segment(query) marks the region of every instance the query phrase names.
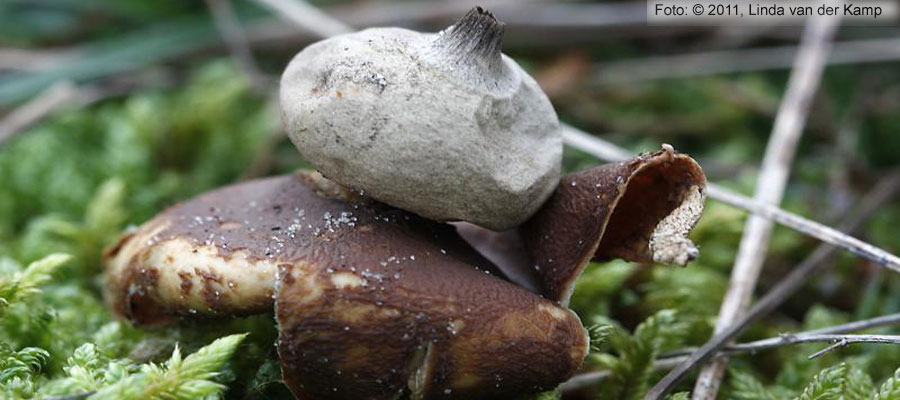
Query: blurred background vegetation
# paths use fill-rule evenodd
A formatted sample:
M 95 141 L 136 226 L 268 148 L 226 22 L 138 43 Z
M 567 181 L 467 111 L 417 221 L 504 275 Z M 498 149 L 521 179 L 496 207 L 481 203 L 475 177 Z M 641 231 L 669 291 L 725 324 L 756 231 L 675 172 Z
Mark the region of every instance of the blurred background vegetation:
M 6 0 L 0 3 L 0 110 L 6 114 L 0 126 L 0 398 L 28 398 L 89 393 L 141 372 L 137 364 L 169 360 L 177 342 L 186 355 L 227 334 L 250 332 L 238 353 L 210 380 L 225 384 L 225 398 L 291 398 L 280 380 L 273 344 L 276 334 L 272 315 L 140 331 L 114 319 L 102 303 L 100 253 L 124 228 L 144 222 L 165 207 L 203 191 L 240 180 L 292 171 L 307 166 L 282 132 L 275 97 L 279 73 L 294 54 L 317 38 L 250 0 L 229 3 L 252 51 L 251 65 L 226 44 L 209 9 L 229 0 Z M 750 195 L 802 27 L 648 27 L 643 20 L 645 2 L 600 3 L 484 1 L 507 26 L 505 50 L 534 75 L 554 103 L 560 119 L 639 153 L 666 143 L 699 159 L 710 180 Z M 587 325 L 605 326 L 585 369 L 613 371 L 607 381 L 564 398 L 637 398 L 665 372 L 652 370 L 652 359 L 664 351 L 701 344 L 710 336 L 738 246 L 745 213 L 711 200 L 693 236 L 703 255 L 686 269 L 612 262 L 592 265 L 579 282 L 572 305 Z M 846 62 L 828 67 L 812 107 L 782 207 L 834 227 L 900 160 L 900 30 L 896 24 L 879 27 L 843 27 L 836 43 L 894 43 L 894 59 L 884 54 L 878 62 Z M 831 268 L 742 336 L 742 342 L 900 311 L 900 277 L 842 251 Z M 793 398 L 817 375 L 841 375 L 859 385 L 878 385 L 900 367 L 900 346 L 854 345 L 808 361 L 807 357 L 823 345 L 799 345 L 733 357 L 721 398 Z M 433 32 L 447 26 L 473 4 L 466 2 L 313 1 L 327 13 L 355 27 L 395 25 Z M 764 293 L 817 245 L 816 241 L 779 226 L 775 231 L 756 293 Z M 900 250 L 900 203 L 894 201 L 878 210 L 856 236 L 895 253 Z M 780 62 L 776 53 L 763 69 L 734 61 L 758 48 L 786 49 Z M 567 149 L 564 168 L 575 171 L 601 162 L 579 151 Z M 21 123 L 15 113 L 41 101 L 55 105 L 38 120 Z M 73 259 L 38 265 L 25 267 L 53 253 L 68 253 Z M 682 56 L 711 52 L 718 57 L 697 66 Z M 679 389 L 690 390 L 694 380 L 688 378 Z

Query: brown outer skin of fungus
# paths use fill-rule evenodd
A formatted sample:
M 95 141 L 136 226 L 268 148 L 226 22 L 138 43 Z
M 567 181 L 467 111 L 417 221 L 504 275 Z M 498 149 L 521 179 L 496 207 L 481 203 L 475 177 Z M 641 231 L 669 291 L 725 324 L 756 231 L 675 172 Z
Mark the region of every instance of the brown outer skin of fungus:
M 637 262 L 653 262 L 649 247 L 650 236 L 657 224 L 679 206 L 689 190 L 694 186 L 705 196 L 706 179 L 700 166 L 689 156 L 676 153 L 670 148 L 646 154 L 621 162 L 606 164 L 564 176 L 553 195 L 532 218 L 519 228 L 525 247 L 529 249 L 533 268 L 543 284 L 542 294 L 547 298 L 567 305 L 575 282 L 590 261 L 601 261 L 616 258 Z
M 255 314 L 272 309 L 272 289 L 263 283 L 275 285 L 276 314 L 280 332 L 278 347 L 286 383 L 299 399 L 393 399 L 407 394 L 411 373 L 425 370 L 426 381 L 418 391 L 426 398 L 501 398 L 553 388 L 576 372 L 587 353 L 588 339 L 577 315 L 498 277 L 495 267 L 468 246 L 449 225 L 432 222 L 379 203 L 371 203 L 311 172 L 258 180 L 216 190 L 170 208 L 123 239 L 106 252 L 107 283 L 106 299 L 117 314 L 138 324 L 157 325 L 189 318 Z M 173 264 L 190 257 L 208 263 L 188 266 L 199 273 L 181 278 Z M 252 287 L 237 279 L 242 267 L 250 274 L 269 274 Z M 431 352 L 422 365 L 411 365 L 415 355 L 430 344 Z M 169 253 L 171 244 L 193 246 L 193 250 Z M 174 288 L 161 284 L 174 277 L 185 280 Z M 232 275 L 220 265 L 228 263 L 235 271 Z M 288 230 L 297 218 L 301 229 Z M 348 217 L 335 224 L 344 212 Z
M 116 314 L 140 325 L 161 325 L 173 322 L 179 316 L 202 317 L 251 315 L 270 311 L 274 303 L 274 280 L 278 265 L 316 261 L 325 250 L 347 254 L 369 249 L 367 243 L 351 245 L 335 239 L 340 232 L 333 224 L 345 224 L 350 221 L 338 222 L 342 211 L 355 218 L 359 214 L 398 222 L 400 233 L 431 237 L 469 263 L 497 273 L 496 268 L 459 239 L 452 227 L 434 223 L 382 204 L 369 201 L 315 173 L 300 172 L 293 175 L 255 180 L 210 191 L 168 209 L 140 227 L 136 232 L 126 234 L 104 253 L 107 275 L 105 295 L 108 303 Z M 331 212 L 331 223 L 324 219 L 325 212 Z

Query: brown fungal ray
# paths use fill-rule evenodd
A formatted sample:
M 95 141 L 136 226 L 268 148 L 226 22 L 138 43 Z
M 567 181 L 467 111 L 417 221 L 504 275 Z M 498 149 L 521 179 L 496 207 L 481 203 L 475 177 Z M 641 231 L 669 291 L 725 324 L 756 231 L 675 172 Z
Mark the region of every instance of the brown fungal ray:
M 162 324 L 186 317 L 251 314 L 270 310 L 274 300 L 280 329 L 279 348 L 286 382 L 297 397 L 321 399 L 472 398 L 498 397 L 552 388 L 575 373 L 587 353 L 588 337 L 575 314 L 500 278 L 495 268 L 462 240 L 451 225 L 436 223 L 378 203 L 371 203 L 312 172 L 246 182 L 213 191 L 169 209 L 124 238 L 106 253 L 107 300 L 118 315 L 140 324 Z
M 587 353 L 588 337 L 574 313 L 508 282 L 472 268 L 449 251 L 445 254 L 435 242 L 404 234 L 385 224 L 380 224 L 371 231 L 350 233 L 342 239 L 351 243 L 367 243 L 373 251 L 353 254 L 338 268 L 324 268 L 339 262 L 338 253 L 334 253 L 330 262 L 322 259 L 318 265 L 296 264 L 280 268 L 276 301 L 276 317 L 279 323 L 279 351 L 285 381 L 297 397 L 303 399 L 487 399 L 510 398 L 520 394 L 552 389 L 576 372 Z M 386 256 L 416 252 L 415 263 L 384 263 Z
M 277 265 L 301 262 L 317 264 L 319 257 L 340 253 L 342 257 L 369 250 L 367 243 L 349 243 L 339 240 L 347 227 L 364 232 L 379 223 L 395 224 L 399 233 L 440 241 L 446 251 L 452 251 L 461 259 L 494 273 L 496 269 L 459 239 L 452 227 L 433 223 L 378 203 L 372 203 L 317 174 L 301 172 L 294 175 L 262 179 L 230 186 L 209 192 L 170 208 L 142 226 L 135 232 L 124 235 L 104 256 L 107 273 L 106 298 L 112 309 L 119 315 L 136 323 L 148 325 L 169 323 L 177 316 L 224 316 L 256 314 L 272 310 Z
M 530 255 L 531 264 L 543 285 L 544 297 L 568 304 L 575 282 L 589 261 L 618 258 L 638 262 L 654 262 L 684 265 L 698 255 L 698 250 L 686 237 L 700 216 L 705 198 L 706 179 L 699 165 L 689 156 L 677 153 L 668 145 L 663 145 L 663 149 L 625 161 L 603 165 L 568 175 L 562 178 L 556 191 L 535 215 L 518 230 Z

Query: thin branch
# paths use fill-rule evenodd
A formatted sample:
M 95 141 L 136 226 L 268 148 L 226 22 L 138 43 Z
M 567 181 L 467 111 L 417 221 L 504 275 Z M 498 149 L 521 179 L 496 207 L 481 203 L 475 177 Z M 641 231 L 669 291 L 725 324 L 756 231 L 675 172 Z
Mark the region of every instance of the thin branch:
M 780 106 L 766 150 L 758 177 L 754 199 L 763 204 L 777 205 L 781 202 L 798 142 L 802 134 L 809 109 L 820 82 L 831 39 L 839 26 L 840 18 L 812 18 L 807 23 L 794 68 L 789 79 L 786 94 Z M 752 214 L 746 222 L 732 272 L 729 287 L 722 302 L 714 333 L 721 332 L 743 313 L 750 301 L 764 262 L 774 224 L 771 220 Z M 728 361 L 721 357 L 705 367 L 700 373 L 692 395 L 693 400 L 715 400 Z M 667 393 L 659 393 L 660 398 Z
M 601 370 L 580 374 L 573 377 L 561 384 L 559 388 L 562 392 L 566 392 L 588 388 L 611 376 L 611 371 L 607 370 Z M 653 365 L 653 369 L 657 371 L 664 370 L 668 370 L 673 368 L 681 362 L 688 358 L 685 356 L 676 356 L 674 357 L 660 358 L 654 361 Z
M 833 344 L 809 357 L 816 357 L 828 351 L 854 343 L 881 343 L 900 344 L 900 336 L 890 335 L 841 335 L 848 332 L 865 330 L 878 327 L 900 324 L 900 313 L 888 315 L 819 329 L 780 335 L 776 337 L 724 347 L 719 352 L 726 353 L 756 352 L 755 351 L 795 344 L 821 342 L 833 342 Z M 565 391 L 579 390 L 590 387 L 609 377 L 612 373 L 608 370 L 602 370 L 585 373 L 577 375 L 561 385 L 560 390 Z M 685 348 L 664 353 L 653 362 L 654 370 L 663 370 L 670 369 L 687 360 L 689 355 L 697 349 Z
M 786 344 L 803 343 L 816 340 L 803 341 L 809 338 L 838 337 L 843 338 L 842 334 L 879 327 L 900 324 L 900 312 L 870 319 L 864 320 L 812 330 L 794 333 L 786 333 L 773 338 L 726 346 L 721 349 L 722 352 L 730 353 L 765 349 Z M 664 353 L 662 359 L 681 356 L 688 356 L 698 349 L 695 348 L 686 348 Z M 863 337 L 874 336 L 885 336 L 883 335 L 854 335 Z
M 509 7 L 502 10 L 503 19 L 504 23 L 533 30 L 538 29 L 542 30 L 563 28 L 568 29 L 589 30 L 599 28 L 646 27 L 646 5 L 639 2 L 582 3 L 576 2 L 548 2 L 541 4 L 519 4 L 525 2 L 518 2 L 515 7 Z M 545 34 L 549 33 L 544 31 L 538 33 Z M 575 32 L 569 31 L 570 36 Z
M 604 161 L 610 162 L 627 160 L 635 155 L 632 152 L 597 137 L 565 123 L 560 123 L 561 131 L 564 143 L 576 149 L 590 154 Z
M 336 16 L 341 20 L 352 26 L 401 26 L 420 25 L 424 23 L 435 23 L 435 27 L 445 28 L 446 22 L 455 20 L 475 6 L 481 6 L 492 11 L 496 15 L 502 15 L 505 23 L 507 12 L 516 9 L 530 9 L 530 3 L 536 3 L 542 0 L 455 0 L 453 1 L 410 1 L 406 2 L 378 1 L 357 2 L 332 6 L 325 8 L 328 13 Z
M 278 144 L 287 137 L 286 133 L 280 124 L 270 129 L 264 141 L 259 147 L 248 165 L 237 179 L 242 180 L 246 180 L 265 176 L 271 168 L 273 163 L 273 153 Z M 277 119 L 279 114 L 278 101 L 274 99 L 266 103 L 266 112 L 273 118 Z
M 768 219 L 819 240 L 846 249 L 851 252 L 876 263 L 896 271 L 900 271 L 900 258 L 882 249 L 845 234 L 838 230 L 770 205 L 764 204 L 718 185 L 709 182 L 707 192 L 710 198 Z M 632 153 L 615 145 L 566 124 L 562 124 L 562 134 L 564 142 L 571 147 L 588 153 L 602 160 L 609 161 L 620 161 L 632 157 Z
M 267 88 L 267 80 L 261 72 L 254 58 L 243 29 L 229 0 L 206 0 L 207 6 L 210 10 L 215 24 L 227 47 L 232 58 L 238 66 L 249 79 L 254 89 L 261 93 Z
M 707 188 L 710 197 L 721 202 L 746 210 L 757 216 L 768 219 L 830 244 L 841 247 L 855 254 L 900 273 L 900 258 L 882 249 L 865 242 L 822 224 L 799 216 L 770 205 L 762 204 L 727 189 L 712 185 Z
M 855 343 L 871 343 L 894 344 L 900 344 L 900 335 L 847 334 L 815 334 L 793 335 L 788 334 L 777 337 L 746 343 L 734 345 L 727 348 L 728 352 L 742 352 L 762 350 L 779 347 L 786 345 L 810 343 L 820 343 L 824 342 L 838 344 L 838 346 L 828 346 L 831 349 Z M 818 352 L 809 357 L 811 358 L 824 353 Z
M 763 317 L 780 305 L 829 264 L 824 262 L 836 251 L 836 247 L 823 243 L 818 246 L 809 256 L 782 279 L 767 293 L 744 315 L 738 318 L 733 324 L 714 336 L 654 386 L 650 393 L 665 393 L 669 391 L 695 367 L 711 357 L 752 323 Z M 896 171 L 877 183 L 873 190 L 866 194 L 857 210 L 849 215 L 839 226 L 839 230 L 851 232 L 857 229 L 866 219 L 894 196 L 900 189 L 900 171 Z
M 895 313 L 864 320 L 856 321 L 844 324 L 807 331 L 803 333 L 810 334 L 839 334 L 865 330 L 880 327 L 900 324 L 900 313 Z
M 839 348 L 858 343 L 895 344 L 900 345 L 900 335 L 848 334 L 786 334 L 777 337 L 733 345 L 721 349 L 721 353 L 732 354 L 754 352 L 791 345 L 814 343 L 831 343 L 828 347 L 814 353 L 807 358 L 812 359 Z M 576 375 L 560 385 L 559 389 L 564 392 L 588 388 L 595 385 L 611 376 L 611 370 L 600 370 Z M 675 368 L 690 358 L 684 353 L 689 353 L 688 348 L 671 352 L 656 359 L 653 364 L 653 369 L 657 371 Z M 645 398 L 651 398 L 652 393 Z M 716 360 L 724 358 L 719 356 Z
M 813 343 L 831 343 L 829 346 L 809 356 L 809 360 L 818 357 L 830 351 L 856 343 L 900 344 L 900 335 L 830 334 L 787 334 L 781 336 L 745 343 L 733 345 L 720 349 L 722 353 L 733 354 L 759 351 L 791 345 Z M 559 389 L 564 392 L 584 389 L 595 385 L 611 376 L 611 370 L 601 370 L 580 374 L 573 377 L 560 385 Z M 655 371 L 673 369 L 690 358 L 684 353 L 689 353 L 688 348 L 668 353 L 655 360 L 652 367 Z
M 703 52 L 665 56 L 656 56 L 638 59 L 615 61 L 596 66 L 591 83 L 600 85 L 626 83 L 661 79 L 694 77 L 728 73 L 783 69 L 791 67 L 798 52 L 798 46 L 781 46 L 777 47 Z M 834 43 L 832 50 L 826 61 L 827 65 L 838 65 L 893 61 L 900 59 L 900 38 L 879 38 L 838 42 Z
M 62 81 L 50 87 L 20 107 L 8 113 L 4 119 L 0 120 L 0 148 L 11 139 L 31 126 L 61 110 L 71 106 L 86 106 L 113 97 L 119 96 L 130 92 L 139 87 L 156 86 L 164 86 L 171 83 L 157 79 L 153 82 L 137 77 L 128 76 L 108 80 L 101 85 L 90 86 L 86 85 L 75 85 L 68 81 Z
M 589 39 L 596 38 L 586 30 L 607 29 L 619 31 L 631 27 L 635 32 L 646 33 L 646 6 L 627 2 L 606 4 L 570 3 L 557 4 L 539 0 L 455 0 L 451 1 L 388 2 L 384 1 L 358 2 L 321 8 L 350 26 L 391 26 L 443 28 L 474 6 L 482 6 L 503 17 L 503 21 L 509 26 L 521 27 L 515 35 L 525 43 L 533 44 L 534 40 L 563 37 L 570 40 L 576 35 Z M 296 40 L 300 38 L 296 29 L 269 21 L 261 21 L 249 29 L 251 41 L 273 41 L 288 39 Z
M 753 213 L 758 213 L 790 228 L 800 231 L 825 242 L 818 247 L 786 277 L 756 303 L 747 314 L 741 317 L 727 329 L 712 338 L 661 381 L 657 385 L 673 386 L 691 371 L 698 363 L 706 360 L 753 322 L 767 314 L 781 304 L 807 282 L 822 267 L 828 265 L 822 262 L 832 255 L 836 248 L 823 235 L 837 239 L 834 244 L 845 249 L 853 248 L 850 243 L 858 240 L 840 232 L 853 232 L 862 222 L 900 191 L 900 171 L 896 171 L 878 182 L 872 191 L 866 194 L 855 212 L 851 213 L 836 230 L 772 206 L 759 204 L 752 199 L 730 191 L 712 183 L 708 184 L 709 197 Z M 620 161 L 631 157 L 632 153 L 571 126 L 562 123 L 562 135 L 566 144 L 606 161 Z M 881 259 L 878 253 L 890 254 L 879 248 L 877 254 L 863 251 L 859 254 L 868 259 L 876 262 Z M 890 259 L 898 259 L 895 255 Z
M 341 34 L 353 32 L 353 28 L 334 18 L 315 7 L 302 0 L 253 0 L 261 5 L 265 6 L 284 18 L 316 35 L 321 38 L 325 38 Z
M 398 2 L 376 1 L 360 2 L 324 7 L 322 9 L 347 24 L 360 27 L 377 26 L 397 26 L 437 30 L 445 27 L 474 6 L 481 6 L 491 10 L 494 14 L 500 16 L 510 29 L 504 43 L 533 47 L 542 45 L 558 47 L 561 39 L 568 43 L 589 43 L 609 40 L 610 35 L 623 36 L 666 36 L 675 31 L 695 32 L 697 27 L 668 27 L 648 29 L 646 22 L 646 8 L 643 3 L 625 2 L 602 3 L 598 4 L 581 2 L 548 2 L 544 0 L 456 0 L 452 1 L 412 1 Z M 309 40 L 308 35 L 280 22 L 260 19 L 247 28 L 251 43 L 275 43 L 281 45 L 286 41 L 301 42 Z
M 810 355 L 809 359 L 815 358 L 835 349 L 856 343 L 900 344 L 900 335 L 829 335 L 825 334 L 813 335 L 797 335 L 784 335 L 767 339 L 733 345 L 721 349 L 721 353 L 731 354 L 744 353 L 751 353 L 763 350 L 798 344 L 811 343 L 831 343 L 829 346 Z M 575 376 L 559 385 L 559 389 L 563 392 L 585 389 L 596 385 L 613 374 L 611 370 L 603 370 L 584 373 Z M 683 355 L 690 350 L 685 349 L 668 353 L 653 361 L 653 371 L 660 371 L 669 370 L 689 360 L 689 356 Z M 646 398 L 651 398 L 652 392 Z M 719 356 L 716 360 L 724 358 Z
M 0 145 L 12 138 L 13 136 L 63 106 L 73 103 L 78 98 L 78 92 L 73 84 L 68 81 L 62 81 L 50 87 L 34 98 L 12 111 L 2 120 L 0 120 Z
M 831 351 L 835 350 L 835 349 L 847 346 L 850 342 L 845 338 L 841 338 L 825 348 L 814 353 L 809 356 L 808 359 L 812 360 Z
M 181 42 L 176 47 L 164 42 L 156 44 L 165 46 L 164 50 L 137 57 L 126 51 L 127 56 L 109 58 L 128 60 L 128 63 L 108 62 L 106 54 L 95 50 L 106 47 L 106 41 L 52 51 L 60 56 L 48 69 L 27 77 L 29 81 L 27 85 L 18 85 L 13 89 L 3 86 L 4 102 L 34 95 L 40 90 L 49 86 L 44 76 L 49 74 L 74 80 L 78 83 L 114 75 L 126 74 L 149 64 L 169 61 L 202 51 L 221 48 L 221 40 L 207 40 L 206 35 L 197 36 L 195 32 L 189 32 L 190 40 Z M 527 14 L 541 15 L 547 3 L 522 6 L 522 2 L 534 3 L 538 0 L 485 0 L 481 1 L 462 0 L 449 2 L 364 2 L 324 7 L 324 11 L 353 26 L 385 26 L 394 25 L 441 28 L 477 3 L 490 8 L 499 15 L 511 11 L 513 18 L 520 12 L 522 21 Z M 316 29 L 317 34 L 307 29 L 298 30 L 296 24 L 289 23 L 280 16 L 272 18 L 256 18 L 246 24 L 247 40 L 254 46 L 295 44 L 305 44 L 323 37 L 322 29 Z M 554 29 L 560 22 L 554 21 L 547 29 L 530 26 L 526 29 L 512 23 L 508 24 L 513 34 L 508 35 L 506 42 L 525 44 L 533 47 L 538 39 L 564 35 L 567 40 L 596 41 L 598 37 L 609 37 L 596 34 L 606 28 L 618 35 L 626 27 L 620 24 L 604 25 L 608 19 L 604 17 L 590 31 L 582 29 L 574 30 L 564 26 Z M 871 58 L 848 56 L 839 63 L 899 60 L 896 49 L 886 40 L 883 44 L 847 42 L 845 48 L 866 49 L 867 54 L 876 55 Z M 581 10 L 581 15 L 619 15 L 628 15 L 630 6 L 618 9 Z M 666 35 L 673 31 L 672 27 L 648 30 L 645 23 L 634 24 L 635 32 L 641 34 Z M 290 0 L 253 0 L 260 2 L 282 3 Z M 299 20 L 301 27 L 313 26 L 319 22 L 309 23 Z M 0 67 L 7 61 L 0 49 Z M 102 58 L 104 62 L 98 64 L 97 58 Z
M 72 50 L 21 49 L 19 48 L 0 48 L 0 70 L 36 71 L 49 69 L 55 64 L 72 56 Z

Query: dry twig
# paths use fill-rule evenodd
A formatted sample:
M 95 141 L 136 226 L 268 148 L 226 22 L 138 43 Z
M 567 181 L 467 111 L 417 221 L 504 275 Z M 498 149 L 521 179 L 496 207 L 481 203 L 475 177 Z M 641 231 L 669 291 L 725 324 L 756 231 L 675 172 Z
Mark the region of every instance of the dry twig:
M 711 357 L 753 322 L 772 311 L 798 290 L 817 273 L 828 264 L 823 262 L 835 252 L 836 248 L 824 242 L 758 301 L 747 313 L 740 317 L 731 325 L 715 335 L 689 357 L 654 386 L 650 393 L 659 395 L 666 393 L 696 366 Z M 838 229 L 849 232 L 854 230 L 883 204 L 892 198 L 900 189 L 900 171 L 896 171 L 879 182 L 873 190 L 865 196 L 857 211 L 848 216 Z M 823 333 L 821 329 L 818 333 Z
M 601 381 L 607 378 L 611 375 L 611 371 L 607 370 L 601 370 L 580 374 L 575 376 L 560 385 L 559 389 L 564 392 L 584 389 L 595 385 Z M 675 357 L 661 358 L 654 361 L 653 366 L 653 370 L 667 370 L 674 367 L 686 359 L 686 356 L 673 356 Z
M 832 334 L 787 334 L 781 336 L 748 343 L 738 344 L 726 347 L 725 351 L 729 353 L 748 351 L 755 351 L 779 347 L 784 345 L 810 343 L 817 343 L 828 342 L 832 344 L 824 349 L 817 352 L 809 356 L 809 359 L 813 359 L 837 348 L 846 346 L 855 343 L 867 343 L 900 344 L 900 336 L 896 335 Z
M 72 83 L 68 81 L 62 81 L 50 87 L 34 98 L 9 113 L 0 123 L 0 145 L 12 138 L 14 135 L 48 115 L 52 113 L 61 107 L 73 103 L 78 97 L 78 91 Z
M 727 189 L 716 186 L 709 186 L 708 191 L 709 196 L 721 202 L 746 210 L 759 217 L 765 218 L 786 226 L 830 244 L 841 247 L 855 254 L 895 271 L 900 272 L 900 258 L 882 249 L 817 222 L 806 219 L 773 206 L 759 203 Z
M 325 38 L 354 31 L 354 29 L 302 0 L 254 0 L 258 3 L 274 11 L 281 16 L 295 24 L 309 31 L 320 38 Z
M 836 249 L 831 243 L 846 249 L 853 248 L 852 242 L 862 242 L 841 232 L 851 232 L 883 204 L 893 197 L 896 192 L 900 191 L 900 170 L 882 179 L 873 190 L 865 195 L 857 211 L 848 216 L 844 222 L 834 229 L 769 205 L 762 205 L 751 199 L 710 183 L 708 187 L 711 198 L 766 217 L 777 217 L 776 222 L 809 235 L 825 242 L 818 247 L 786 277 L 782 280 L 755 304 L 748 313 L 740 317 L 735 323 L 712 338 L 668 375 L 658 383 L 654 390 L 661 387 L 667 392 L 699 363 L 711 357 L 729 341 L 735 337 L 753 322 L 770 312 L 803 286 L 820 268 L 827 265 L 823 263 Z M 620 161 L 630 157 L 631 153 L 610 143 L 563 123 L 563 137 L 566 144 L 606 161 Z M 863 257 L 876 262 L 883 257 L 877 254 L 888 254 L 893 261 L 898 258 L 879 248 L 876 254 L 863 250 Z M 826 235 L 836 240 L 824 240 Z
M 267 80 L 258 67 L 248 43 L 245 33 L 239 22 L 231 3 L 230 0 L 206 0 L 207 7 L 209 8 L 217 29 L 225 42 L 231 56 L 238 66 L 249 79 L 254 89 L 261 93 L 267 88 Z
M 752 351 L 778 347 L 787 344 L 818 342 L 839 341 L 846 338 L 847 340 L 845 344 L 866 342 L 883 343 L 896 343 L 897 336 L 889 335 L 843 335 L 850 332 L 866 330 L 873 328 L 900 324 L 900 313 L 865 320 L 855 321 L 850 323 L 801 332 L 793 333 L 786 333 L 773 338 L 765 339 L 722 347 L 721 352 L 729 353 Z M 687 348 L 668 352 L 662 355 L 660 359 L 691 355 L 697 348 Z M 878 338 L 888 338 L 883 340 Z
M 841 335 L 844 333 L 869 329 L 879 327 L 900 324 L 900 313 L 818 329 L 795 333 L 788 333 L 776 337 L 728 346 L 721 349 L 721 353 L 733 353 L 750 352 L 789 345 L 805 343 L 828 342 L 834 343 L 809 357 L 812 358 L 839 347 L 845 346 L 852 343 L 879 343 L 900 344 L 900 336 L 892 335 Z M 559 386 L 562 391 L 578 390 L 590 387 L 610 376 L 611 372 L 607 370 L 603 370 L 580 374 Z M 696 348 L 686 348 L 663 353 L 653 364 L 654 370 L 664 370 L 673 368 L 687 360 L 689 355 L 694 352 Z
M 139 87 L 146 87 L 151 84 L 158 86 L 169 84 L 165 81 L 151 82 L 141 79 L 133 79 L 129 77 L 124 79 L 112 79 L 99 86 L 75 85 L 68 81 L 60 81 L 42 92 L 28 102 L 8 113 L 0 122 L 0 147 L 16 135 L 45 118 L 57 112 L 70 106 L 86 106 L 113 97 L 128 93 Z
M 806 334 L 839 334 L 866 330 L 874 328 L 900 324 L 900 313 L 895 313 L 864 320 L 856 321 L 844 324 L 817 329 L 804 332 Z
M 721 349 L 721 353 L 728 354 L 746 353 L 792 345 L 814 343 L 831 343 L 828 347 L 809 355 L 809 360 L 818 357 L 836 349 L 857 343 L 900 344 L 900 335 L 848 334 L 786 334 L 776 337 L 745 343 L 731 345 Z M 559 389 L 564 392 L 588 388 L 611 376 L 611 370 L 600 370 L 577 375 L 560 385 Z M 690 349 L 674 351 L 655 360 L 653 364 L 653 370 L 665 370 L 674 368 L 689 359 Z
M 273 154 L 278 144 L 287 138 L 286 131 L 279 125 L 268 132 L 264 141 L 259 147 L 248 165 L 241 174 L 238 179 L 243 181 L 264 176 L 268 173 L 272 166 L 273 162 Z M 272 99 L 267 104 L 267 111 L 273 118 L 277 119 L 279 114 L 278 103 L 277 99 Z
M 807 114 L 822 76 L 830 42 L 839 24 L 839 18 L 811 18 L 807 24 L 800 47 L 795 66 L 789 79 L 786 94 L 778 112 L 758 177 L 756 193 L 754 199 L 763 204 L 777 205 L 781 200 L 788 178 L 796 147 L 803 130 Z M 773 221 L 754 214 L 747 219 L 732 272 L 729 287 L 724 298 L 714 332 L 719 333 L 730 325 L 743 313 L 750 301 L 766 255 L 773 225 Z M 697 380 L 692 396 L 694 400 L 715 400 L 726 366 L 727 360 L 721 357 L 704 368 Z
M 632 27 L 635 32 L 646 33 L 646 18 L 644 5 L 625 2 L 605 4 L 571 3 L 556 4 L 532 0 L 459 0 L 440 2 L 393 2 L 375 1 L 340 5 L 324 8 L 327 13 L 352 26 L 397 26 L 426 25 L 444 28 L 447 22 L 454 20 L 474 6 L 482 6 L 503 17 L 504 22 L 511 26 L 527 28 L 518 31 L 516 36 L 522 37 L 525 43 L 533 44 L 534 40 L 564 36 L 569 40 L 586 29 Z M 292 27 L 270 21 L 260 21 L 248 30 L 251 41 L 276 41 L 306 39 L 298 36 L 298 32 Z M 283 0 L 255 0 L 270 2 Z
M 48 50 L 9 48 L 0 48 L 0 70 L 36 71 L 50 68 L 55 64 L 72 56 L 72 50 Z
M 777 47 L 713 51 L 616 61 L 597 65 L 591 82 L 595 84 L 618 84 L 661 79 L 694 77 L 728 73 L 769 70 L 791 68 L 798 51 L 798 46 L 781 46 Z M 900 38 L 878 38 L 838 42 L 834 43 L 826 64 L 833 65 L 856 64 L 897 60 L 900 56 Z

